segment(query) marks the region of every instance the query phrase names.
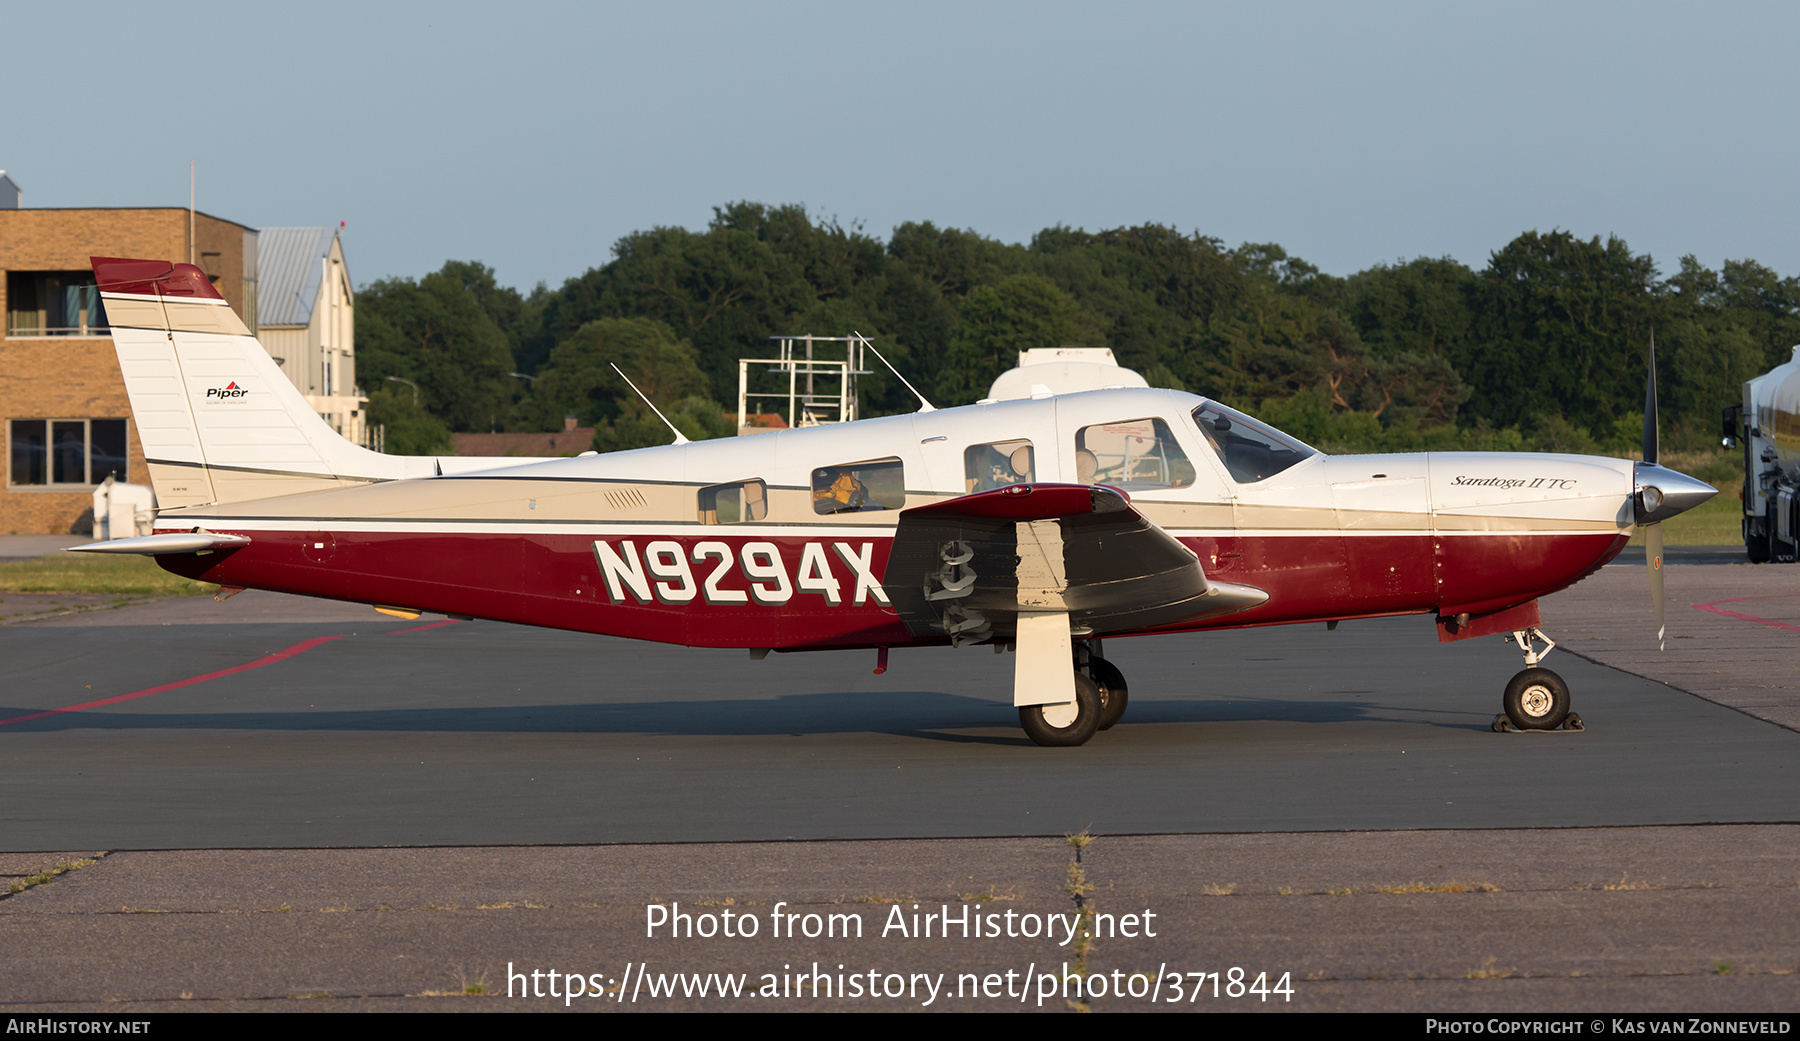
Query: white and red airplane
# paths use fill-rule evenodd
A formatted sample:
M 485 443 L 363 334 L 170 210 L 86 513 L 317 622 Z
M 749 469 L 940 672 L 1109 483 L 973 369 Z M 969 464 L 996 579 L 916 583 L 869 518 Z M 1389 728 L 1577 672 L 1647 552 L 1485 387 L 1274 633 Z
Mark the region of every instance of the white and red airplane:
M 696 646 L 780 651 L 877 648 L 881 672 L 892 645 L 983 645 L 1016 651 L 1014 698 L 1024 730 L 1040 745 L 1080 745 L 1121 718 L 1128 696 L 1123 674 L 1101 655 L 1108 637 L 1432 613 L 1443 641 L 1511 633 L 1529 665 L 1505 688 L 1505 717 L 1522 730 L 1572 725 L 1567 684 L 1543 667 L 1537 601 L 1612 561 L 1634 532 L 1706 501 L 1714 488 L 1655 464 L 1653 397 L 1647 411 L 1646 462 L 1564 455 L 1460 452 L 1329 457 L 1241 413 L 1194 394 L 1144 388 L 1047 395 L 735 438 L 553 460 L 395 457 L 349 444 L 319 419 L 197 267 L 157 261 L 95 258 L 93 263 L 159 505 L 152 535 L 81 546 L 83 550 L 153 554 L 167 571 L 222 584 L 366 603 L 409 616 L 426 611 Z

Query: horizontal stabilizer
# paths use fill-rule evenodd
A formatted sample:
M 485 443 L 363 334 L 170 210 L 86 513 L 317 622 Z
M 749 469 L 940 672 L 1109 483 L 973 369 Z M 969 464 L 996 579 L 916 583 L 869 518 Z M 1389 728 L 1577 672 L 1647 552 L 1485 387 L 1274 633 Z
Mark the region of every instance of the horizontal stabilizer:
M 245 536 L 199 532 L 181 532 L 111 540 L 72 547 L 68 551 L 76 552 L 136 554 L 153 556 L 235 548 L 250 544 L 251 540 Z

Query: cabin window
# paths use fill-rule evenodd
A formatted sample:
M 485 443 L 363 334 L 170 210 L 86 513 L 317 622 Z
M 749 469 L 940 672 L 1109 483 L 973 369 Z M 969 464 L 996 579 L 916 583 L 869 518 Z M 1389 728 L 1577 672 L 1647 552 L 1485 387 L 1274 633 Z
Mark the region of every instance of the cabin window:
M 1195 481 L 1195 469 L 1174 438 L 1169 426 L 1160 418 L 1144 418 L 1090 426 L 1079 429 L 1075 439 L 1077 479 L 1079 483 L 1114 485 L 1128 490 L 1189 487 Z
M 815 512 L 822 515 L 843 513 L 902 509 L 905 505 L 905 489 L 902 462 L 893 458 L 817 468 L 812 473 L 812 489 Z
M 1208 402 L 1194 410 L 1193 417 L 1202 435 L 1223 461 L 1232 478 L 1239 483 L 1254 483 L 1271 477 L 1315 454 L 1317 450 L 1246 415 L 1213 402 Z
M 966 493 L 991 490 L 1013 484 L 1031 482 L 1034 478 L 1034 451 L 1029 440 L 1014 440 L 972 446 L 965 450 Z
M 698 499 L 699 520 L 703 524 L 731 524 L 761 521 L 767 517 L 767 496 L 765 483 L 759 479 L 700 488 Z

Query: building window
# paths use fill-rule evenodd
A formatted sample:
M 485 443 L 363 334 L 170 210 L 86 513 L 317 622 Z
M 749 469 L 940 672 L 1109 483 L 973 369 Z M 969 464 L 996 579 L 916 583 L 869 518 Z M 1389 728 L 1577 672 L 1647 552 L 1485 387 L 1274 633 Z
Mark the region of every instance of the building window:
M 7 337 L 65 336 L 105 336 L 109 331 L 101 299 L 92 273 L 79 271 L 45 272 L 10 271 L 7 276 Z
M 95 486 L 110 476 L 120 482 L 128 480 L 126 423 L 124 419 L 31 419 L 10 421 L 8 484 L 13 487 Z

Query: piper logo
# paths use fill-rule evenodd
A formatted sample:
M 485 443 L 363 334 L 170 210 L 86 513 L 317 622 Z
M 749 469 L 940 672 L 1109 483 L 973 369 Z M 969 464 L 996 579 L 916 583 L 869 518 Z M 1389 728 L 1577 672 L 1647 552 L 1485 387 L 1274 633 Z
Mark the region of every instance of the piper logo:
M 225 388 L 207 388 L 206 397 L 211 400 L 227 400 L 240 398 L 246 396 L 249 391 L 239 387 L 234 381 Z

